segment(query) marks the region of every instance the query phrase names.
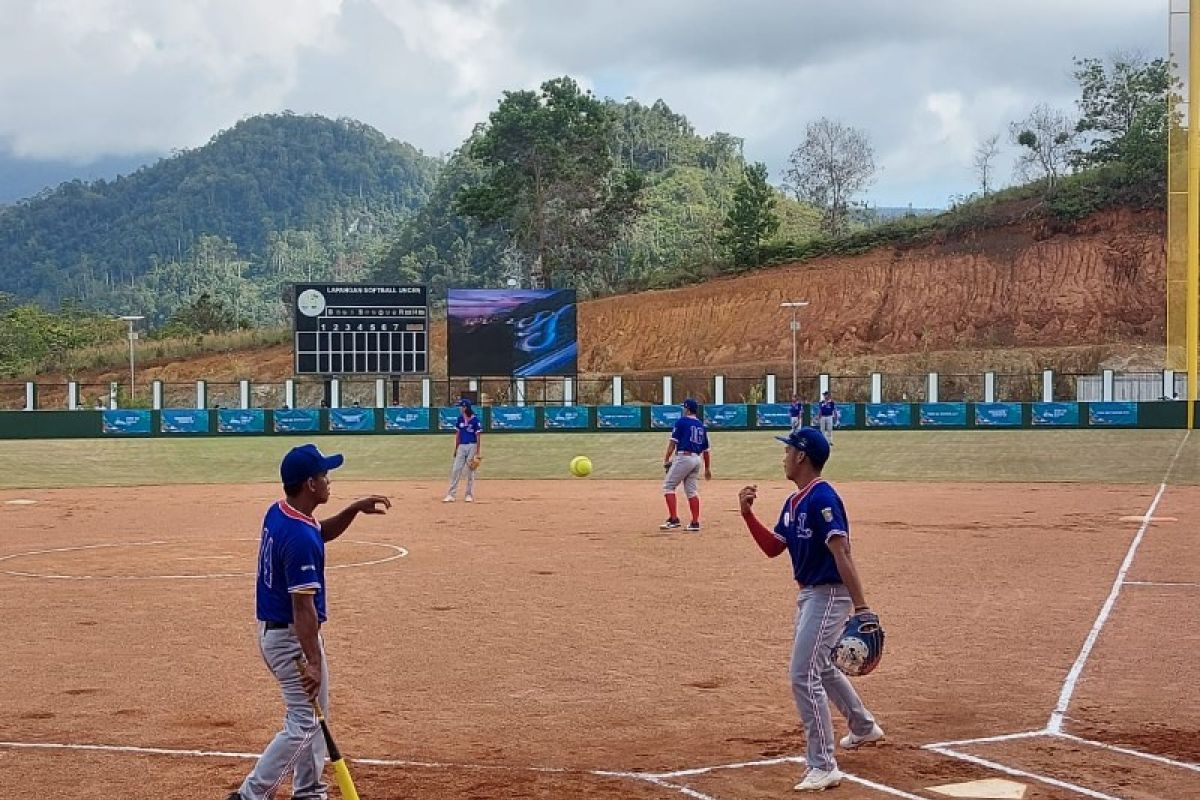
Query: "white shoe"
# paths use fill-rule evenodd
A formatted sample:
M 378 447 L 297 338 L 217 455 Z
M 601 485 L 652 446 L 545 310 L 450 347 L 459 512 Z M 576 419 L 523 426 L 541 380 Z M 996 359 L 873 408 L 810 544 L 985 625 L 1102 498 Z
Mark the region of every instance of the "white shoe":
M 885 734 L 882 728 L 877 724 L 873 724 L 871 731 L 861 736 L 857 735 L 852 732 L 840 739 L 839 743 L 842 748 L 850 750 L 854 749 L 862 745 L 878 742 L 884 738 Z
M 448 494 L 443 498 L 443 503 L 451 503 L 456 501 L 454 495 Z
M 468 494 L 464 497 L 464 501 L 468 503 L 473 503 L 474 499 L 472 495 Z
M 844 775 L 835 767 L 827 771 L 813 768 L 808 770 L 801 782 L 794 786 L 794 791 L 820 791 L 840 785 Z

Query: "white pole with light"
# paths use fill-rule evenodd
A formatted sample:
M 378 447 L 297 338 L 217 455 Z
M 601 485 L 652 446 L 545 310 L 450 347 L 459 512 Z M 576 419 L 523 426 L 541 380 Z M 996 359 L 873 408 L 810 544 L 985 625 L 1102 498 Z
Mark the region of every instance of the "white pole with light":
M 808 306 L 810 302 L 804 301 L 789 301 L 780 303 L 780 307 L 785 308 L 790 308 L 792 311 L 792 319 L 790 324 L 792 336 L 792 398 L 794 399 L 797 395 L 797 333 L 799 329 L 799 323 L 797 317 L 798 309 Z
M 128 323 L 130 379 L 129 402 L 132 404 L 134 396 L 134 379 L 135 373 L 134 350 L 134 343 L 136 338 L 136 334 L 134 330 L 134 324 L 138 321 L 143 320 L 145 316 L 135 315 L 124 315 L 119 318 Z

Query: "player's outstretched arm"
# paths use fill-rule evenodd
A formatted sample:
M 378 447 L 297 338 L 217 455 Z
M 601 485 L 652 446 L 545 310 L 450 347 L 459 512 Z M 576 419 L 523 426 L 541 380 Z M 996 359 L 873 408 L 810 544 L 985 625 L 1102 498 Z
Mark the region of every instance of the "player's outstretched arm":
M 757 486 L 746 486 L 739 493 L 739 503 L 743 519 L 756 543 L 766 556 L 774 558 L 784 552 L 787 548 L 786 543 L 781 541 L 757 519 L 752 510 L 753 503 L 756 498 Z
M 332 541 L 342 534 L 350 525 L 359 513 L 374 514 L 384 514 L 391 506 L 390 498 L 380 495 L 373 495 L 356 500 L 336 515 L 321 522 L 321 538 L 326 542 Z

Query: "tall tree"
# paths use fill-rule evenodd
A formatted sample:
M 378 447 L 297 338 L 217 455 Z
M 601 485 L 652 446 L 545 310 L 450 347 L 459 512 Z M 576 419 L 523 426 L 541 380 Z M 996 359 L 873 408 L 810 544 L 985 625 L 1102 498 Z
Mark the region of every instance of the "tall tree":
M 1010 135 L 1013 143 L 1022 147 L 1014 166 L 1017 177 L 1025 181 L 1045 179 L 1052 188 L 1061 177 L 1069 172 L 1071 167 L 1071 153 L 1077 137 L 1076 123 L 1063 112 L 1043 103 L 1035 106 L 1027 118 L 1010 124 Z
M 776 192 L 767 181 L 767 168 L 762 162 L 744 167 L 743 178 L 734 193 L 733 205 L 724 223 L 720 241 L 730 250 L 735 265 L 740 267 L 757 266 L 761 264 L 761 247 L 780 227 L 780 218 L 774 211 L 777 201 Z
M 1075 59 L 1075 77 L 1082 93 L 1077 102 L 1080 114 L 1076 129 L 1084 141 L 1082 146 L 1071 154 L 1076 166 L 1089 166 L 1120 161 L 1135 171 L 1164 172 L 1167 152 L 1168 98 L 1173 82 L 1167 59 L 1159 58 L 1148 61 L 1139 54 L 1116 53 L 1105 62 L 1095 58 Z
M 809 202 L 823 211 L 822 230 L 829 235 L 838 235 L 847 231 L 851 198 L 871 184 L 875 174 L 874 152 L 866 133 L 847 125 L 824 117 L 808 124 L 804 141 L 791 154 L 785 176 L 785 186 L 794 191 L 798 200 Z
M 994 187 L 995 160 L 999 153 L 998 141 L 999 135 L 994 134 L 980 141 L 975 150 L 973 163 L 982 196 L 986 196 Z

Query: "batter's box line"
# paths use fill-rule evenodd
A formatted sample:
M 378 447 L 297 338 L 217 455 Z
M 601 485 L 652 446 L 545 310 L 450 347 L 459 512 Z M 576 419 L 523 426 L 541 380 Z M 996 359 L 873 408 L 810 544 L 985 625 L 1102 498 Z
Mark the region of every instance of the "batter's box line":
M 649 772 L 577 769 L 552 767 L 471 764 L 391 759 L 363 758 L 348 758 L 351 763 L 371 766 L 492 771 L 531 772 L 545 774 L 583 775 L 642 781 L 699 800 L 718 800 L 718 798 L 675 782 L 674 779 L 704 775 L 720 770 L 732 770 L 784 764 L 805 764 L 804 756 L 784 756 L 775 758 L 716 765 L 665 772 Z M 258 759 L 260 754 L 125 745 L 0 741 L 0 748 L 24 750 L 56 750 L 199 758 Z M 849 773 L 843 773 L 845 780 L 882 793 L 908 800 L 926 800 L 917 795 Z

